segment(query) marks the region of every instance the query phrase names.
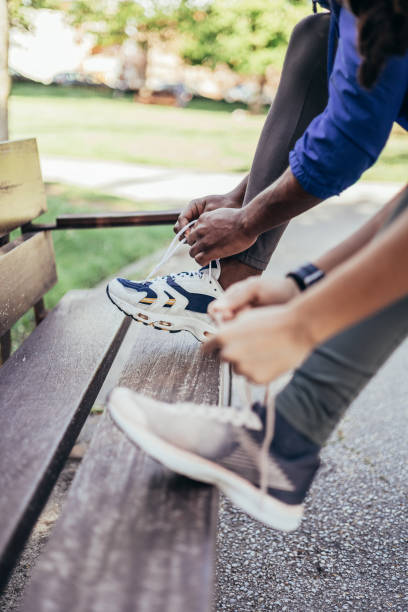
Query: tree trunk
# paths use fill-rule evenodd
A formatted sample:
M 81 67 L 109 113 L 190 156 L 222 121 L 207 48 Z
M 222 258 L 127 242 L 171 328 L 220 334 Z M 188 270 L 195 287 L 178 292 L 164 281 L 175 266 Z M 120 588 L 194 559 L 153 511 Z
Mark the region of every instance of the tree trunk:
M 151 93 L 146 87 L 148 64 L 149 44 L 147 39 L 139 42 L 139 47 L 141 51 L 139 66 L 138 65 L 140 78 L 141 79 L 140 94 L 142 96 L 149 96 Z
M 261 75 L 258 79 L 258 93 L 254 100 L 249 104 L 249 109 L 252 114 L 260 114 L 263 109 L 263 98 L 262 100 L 263 90 L 267 80 L 265 75 Z
M 0 140 L 8 140 L 8 100 L 10 89 L 10 82 L 8 74 L 8 43 L 9 39 L 8 34 L 8 26 L 9 22 L 8 17 L 7 0 L 0 0 Z

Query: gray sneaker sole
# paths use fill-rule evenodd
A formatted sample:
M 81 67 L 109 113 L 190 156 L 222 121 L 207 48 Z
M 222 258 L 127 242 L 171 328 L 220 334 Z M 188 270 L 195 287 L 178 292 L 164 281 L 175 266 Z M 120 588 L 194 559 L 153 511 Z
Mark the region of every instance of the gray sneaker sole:
M 213 462 L 198 455 L 177 447 L 157 436 L 142 425 L 130 423 L 121 413 L 120 406 L 115 406 L 110 402 L 108 406 L 110 415 L 114 422 L 126 435 L 131 441 L 139 446 L 148 454 L 175 472 L 195 480 L 215 485 L 239 507 L 259 521 L 271 527 L 284 531 L 294 531 L 299 525 L 303 515 L 303 505 L 292 505 L 286 504 L 268 494 L 264 493 L 245 479 L 225 468 Z

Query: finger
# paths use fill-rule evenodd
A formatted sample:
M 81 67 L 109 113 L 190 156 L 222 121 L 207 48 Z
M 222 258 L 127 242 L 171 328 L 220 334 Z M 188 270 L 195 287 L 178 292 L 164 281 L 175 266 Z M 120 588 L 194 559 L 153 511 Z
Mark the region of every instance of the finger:
M 202 351 L 206 354 L 208 354 L 220 349 L 221 343 L 221 342 L 220 338 L 218 334 L 214 334 L 207 340 L 202 344 Z
M 206 266 L 211 262 L 222 257 L 222 253 L 220 249 L 213 248 L 209 249 L 205 244 L 201 247 L 202 251 L 195 256 L 195 260 L 202 266 Z
M 238 313 L 232 308 L 231 308 L 229 304 L 224 301 L 221 304 L 217 304 L 218 300 L 211 303 L 208 308 L 208 313 L 212 318 L 216 319 L 220 318 L 224 320 L 233 318 Z
M 212 260 L 212 258 L 207 255 L 207 254 L 203 252 L 199 252 L 194 258 L 197 263 L 198 264 L 202 267 L 209 265 Z
M 180 214 L 178 219 L 174 227 L 174 231 L 177 233 L 182 229 L 190 222 L 195 219 L 198 219 L 206 203 L 201 199 L 194 199 L 184 208 Z
M 179 217 L 178 222 L 179 230 L 180 230 L 187 225 L 190 221 L 190 219 L 183 214 L 183 215 Z
M 257 384 L 265 384 L 269 381 L 265 377 L 263 372 L 245 364 L 240 361 L 231 361 L 233 372 L 238 375 L 245 377 L 250 383 Z
M 190 256 L 196 259 L 196 261 L 202 265 L 207 265 L 209 262 L 219 258 L 222 256 L 220 249 L 218 249 L 208 245 L 208 240 L 205 236 L 204 238 L 196 237 L 195 241 L 191 243 L 191 248 L 189 252 Z M 200 260 L 198 258 L 202 253 L 205 258 L 205 263 L 202 263 L 202 256 Z
M 188 240 L 188 244 L 189 244 L 191 248 L 190 247 L 189 253 L 191 257 L 195 258 L 199 253 L 206 252 L 206 249 L 204 244 L 204 240 L 199 238 L 194 239 L 196 240 L 193 239 L 191 243 Z M 190 241 L 190 236 L 189 239 Z
M 218 303 L 219 301 L 218 307 L 222 309 L 227 307 L 233 311 L 237 311 L 249 306 L 257 296 L 258 281 L 254 279 L 248 279 L 243 281 L 242 281 L 235 284 L 226 291 L 224 295 L 219 298 Z
M 240 366 L 239 363 L 234 363 L 230 365 L 232 365 L 232 369 L 235 374 L 241 376 L 245 376 L 245 375 Z
M 187 241 L 191 246 L 196 242 L 203 238 L 204 234 L 204 230 L 200 227 L 199 222 L 198 222 L 192 226 L 188 233 L 188 239 Z
M 219 355 L 221 360 L 230 363 L 235 367 L 239 364 L 236 358 L 235 353 L 234 351 L 230 349 L 229 345 L 221 347 Z
M 225 321 L 229 320 L 233 317 L 233 313 L 228 307 L 222 308 L 217 308 L 216 300 L 209 305 L 208 309 L 208 313 L 214 321 L 218 322 L 219 321 Z

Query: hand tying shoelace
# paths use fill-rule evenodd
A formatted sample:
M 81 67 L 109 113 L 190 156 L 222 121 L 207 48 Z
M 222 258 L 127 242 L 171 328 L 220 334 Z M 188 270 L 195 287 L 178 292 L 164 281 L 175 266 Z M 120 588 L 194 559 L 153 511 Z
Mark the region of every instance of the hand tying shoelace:
M 145 280 L 147 281 L 153 278 L 164 264 L 168 262 L 179 249 L 182 245 L 186 243 L 186 238 L 180 239 L 186 232 L 189 228 L 195 224 L 197 220 L 195 219 L 182 228 L 175 236 L 159 262 L 154 267 Z M 179 272 L 168 276 L 175 277 L 191 276 L 193 272 Z M 217 271 L 220 271 L 220 264 L 218 258 L 215 262 Z M 209 277 L 211 281 L 212 262 L 209 263 Z M 198 271 L 198 273 L 202 272 L 202 269 Z
M 291 376 L 291 372 L 281 376 L 274 382 L 265 386 L 263 401 L 266 413 L 265 435 L 259 454 L 251 447 L 248 449 L 256 463 L 258 463 L 261 477 L 260 488 L 262 492 L 266 495 L 268 486 L 268 460 L 269 448 L 274 435 L 275 413 L 275 397 L 280 390 L 286 385 Z M 255 403 L 252 390 L 252 386 L 248 379 L 243 376 L 236 376 L 235 380 L 237 384 L 238 394 L 241 401 L 241 408 L 235 409 L 244 413 L 248 413 L 253 414 L 252 407 Z M 220 313 L 215 310 L 214 315 L 215 324 L 219 328 L 222 324 L 222 319 Z M 225 376 L 225 367 L 229 370 L 231 369 L 229 365 L 225 363 L 221 365 L 221 376 Z M 222 398 L 220 394 L 219 401 L 219 408 L 222 408 Z M 272 384 L 276 390 L 272 392 Z M 245 434 L 241 430 L 241 436 Z M 231 377 L 231 370 L 229 374 Z

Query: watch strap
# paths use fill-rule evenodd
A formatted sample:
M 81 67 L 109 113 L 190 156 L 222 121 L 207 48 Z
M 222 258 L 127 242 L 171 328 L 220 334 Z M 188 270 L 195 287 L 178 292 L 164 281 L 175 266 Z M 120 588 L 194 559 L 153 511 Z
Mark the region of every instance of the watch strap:
M 319 268 L 313 264 L 308 263 L 286 274 L 286 277 L 292 278 L 296 283 L 301 291 L 306 290 L 310 286 L 322 279 L 325 275 L 323 271 Z

